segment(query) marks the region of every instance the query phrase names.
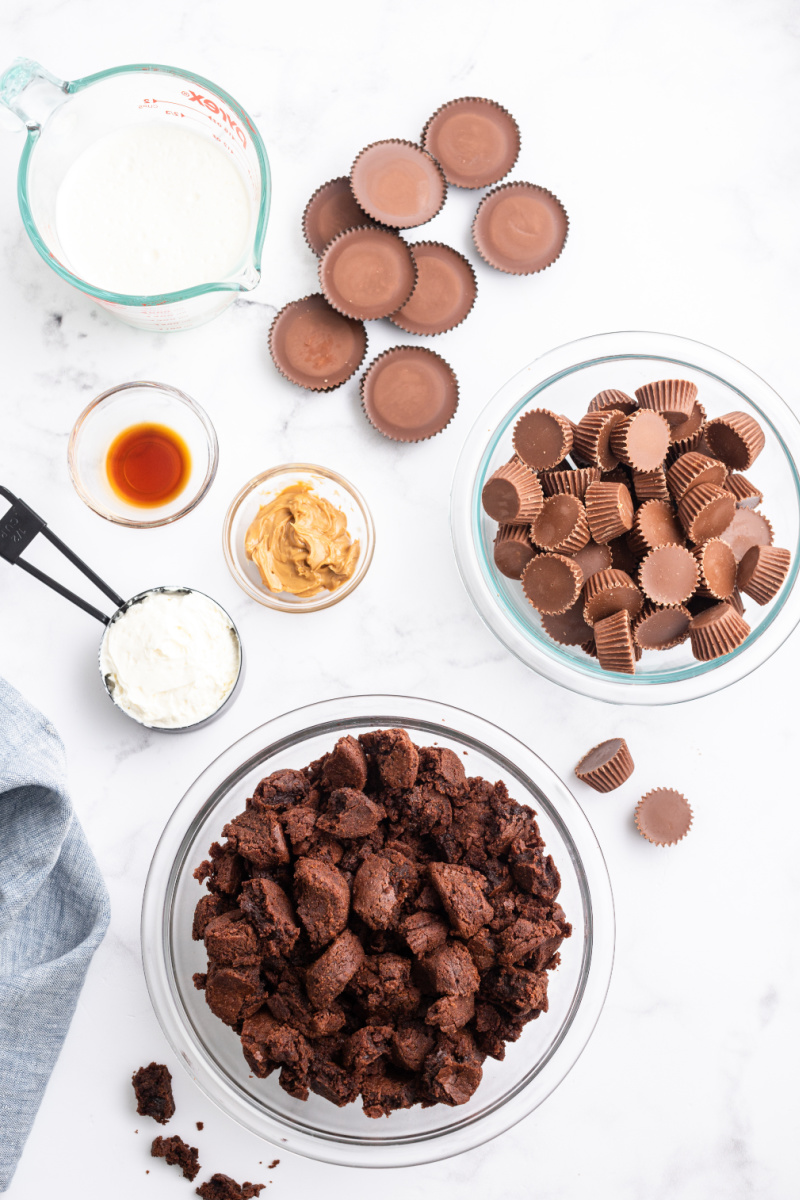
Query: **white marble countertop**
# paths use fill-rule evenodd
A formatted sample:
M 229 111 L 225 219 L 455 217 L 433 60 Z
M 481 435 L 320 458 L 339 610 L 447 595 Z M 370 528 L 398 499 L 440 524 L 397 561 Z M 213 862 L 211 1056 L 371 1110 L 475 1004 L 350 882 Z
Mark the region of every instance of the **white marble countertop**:
M 0 20 L 4 56 L 29 55 L 68 79 L 123 62 L 154 60 L 188 66 L 230 90 L 256 118 L 270 152 L 275 187 L 260 287 L 214 323 L 187 334 L 152 336 L 120 326 L 48 272 L 25 238 L 15 201 L 15 174 L 23 135 L 0 136 L 0 319 L 3 375 L 0 477 L 126 595 L 163 581 L 195 584 L 228 606 L 246 641 L 250 669 L 239 701 L 208 730 L 179 738 L 141 733 L 105 700 L 95 669 L 99 626 L 15 570 L 0 570 L 0 672 L 51 718 L 66 742 L 73 799 L 111 890 L 113 922 L 93 966 L 10 1196 L 166 1198 L 191 1191 L 176 1171 L 147 1157 L 154 1129 L 133 1113 L 130 1072 L 155 1057 L 172 1068 L 182 1133 L 202 1119 L 201 1160 L 210 1169 L 273 1185 L 263 1194 L 402 1197 L 482 1195 L 490 1200 L 787 1197 L 795 1191 L 797 1021 L 798 809 L 788 754 L 796 738 L 797 636 L 753 677 L 717 697 L 657 712 L 607 707 L 562 691 L 529 673 L 482 627 L 460 583 L 450 547 L 447 497 L 458 450 L 477 413 L 506 379 L 543 350 L 583 335 L 610 329 L 662 329 L 702 340 L 741 358 L 794 404 L 797 393 L 800 26 L 791 0 L 681 0 L 663 7 L 630 0 L 478 3 L 305 5 L 144 0 L 124 13 L 96 0 L 43 5 L 7 0 Z M 538 751 L 568 781 L 579 753 L 608 735 L 626 735 L 638 765 L 631 784 L 604 798 L 575 783 L 607 858 L 618 909 L 617 960 L 607 1005 L 588 1048 L 566 1081 L 536 1113 L 494 1143 L 439 1165 L 373 1175 L 294 1158 L 244 1132 L 206 1101 L 171 1054 L 150 1007 L 140 963 L 138 925 L 143 884 L 154 845 L 172 808 L 202 767 L 240 735 L 282 711 L 331 696 L 367 691 L 423 695 L 460 705 L 504 726 Z M 298 230 L 302 206 L 317 184 L 345 170 L 360 147 L 383 136 L 413 137 L 442 100 L 467 93 L 497 97 L 521 122 L 524 147 L 514 176 L 544 184 L 564 200 L 573 226 L 558 267 L 536 277 L 511 278 L 484 267 L 468 243 L 474 195 L 457 192 L 423 235 L 451 241 L 477 265 L 480 301 L 466 325 L 435 343 L 461 377 L 461 409 L 445 435 L 415 447 L 398 446 L 377 436 L 361 417 L 355 382 L 325 396 L 304 393 L 281 380 L 268 359 L 267 330 L 277 306 L 315 289 L 315 264 Z M 267 465 L 297 459 L 330 463 L 365 491 L 378 525 L 377 551 L 368 579 L 348 602 L 296 621 L 250 603 L 229 576 L 220 551 L 221 519 L 236 488 Z M 218 480 L 198 511 L 173 527 L 140 533 L 111 526 L 85 508 L 68 482 L 66 448 L 70 425 L 90 398 L 119 381 L 161 379 L 193 394 L 215 421 L 222 447 Z M 631 811 L 640 793 L 665 782 L 685 790 L 695 808 L 695 828 L 679 847 L 660 852 L 634 833 Z M 399 339 L 384 325 L 370 330 L 371 354 Z

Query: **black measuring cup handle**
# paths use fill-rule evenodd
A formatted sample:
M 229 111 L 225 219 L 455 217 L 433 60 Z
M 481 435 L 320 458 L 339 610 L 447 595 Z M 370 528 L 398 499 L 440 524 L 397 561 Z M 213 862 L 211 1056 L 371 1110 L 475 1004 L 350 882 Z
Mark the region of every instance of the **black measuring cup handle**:
M 123 606 L 124 600 L 85 563 L 60 539 L 48 529 L 46 522 L 9 490 L 0 483 L 0 495 L 12 505 L 0 519 L 0 557 L 12 565 L 16 565 L 66 599 L 105 625 L 109 624 L 111 618 L 22 558 L 22 553 L 39 533 L 49 541 L 101 591 L 114 603 L 117 609 Z

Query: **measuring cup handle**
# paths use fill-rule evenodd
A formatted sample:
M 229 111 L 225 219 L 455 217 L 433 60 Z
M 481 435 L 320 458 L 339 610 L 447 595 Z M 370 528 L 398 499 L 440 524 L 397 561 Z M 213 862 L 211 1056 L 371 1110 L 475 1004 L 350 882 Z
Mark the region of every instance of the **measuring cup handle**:
M 0 76 L 0 102 L 17 116 L 31 132 L 38 130 L 48 115 L 63 102 L 68 92 L 69 86 L 68 82 L 60 79 L 32 59 L 18 58 Z M 21 99 L 26 95 L 25 108 Z

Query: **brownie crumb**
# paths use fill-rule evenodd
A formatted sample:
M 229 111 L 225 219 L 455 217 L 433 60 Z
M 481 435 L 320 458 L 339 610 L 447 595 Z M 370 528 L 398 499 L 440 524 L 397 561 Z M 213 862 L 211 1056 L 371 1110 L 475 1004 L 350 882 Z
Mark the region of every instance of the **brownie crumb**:
M 202 1131 L 204 1128 L 204 1124 L 202 1121 L 198 1121 L 197 1123 L 196 1121 L 196 1127 L 198 1131 Z
M 172 1077 L 166 1065 L 151 1062 L 150 1066 L 140 1068 L 132 1075 L 132 1083 L 137 1101 L 137 1114 L 152 1117 L 157 1123 L 166 1124 L 176 1112 L 171 1083 Z
M 216 1172 L 209 1180 L 196 1188 L 196 1193 L 204 1200 L 251 1200 L 259 1196 L 265 1185 L 252 1183 L 247 1181 L 240 1185 L 229 1176 Z
M 151 1147 L 151 1155 L 155 1158 L 164 1158 L 169 1165 L 176 1165 L 181 1167 L 183 1176 L 192 1182 L 200 1170 L 197 1148 L 190 1146 L 177 1135 L 166 1138 L 159 1135 L 154 1140 Z
M 271 1170 L 277 1167 L 280 1163 L 280 1159 L 276 1159 L 269 1163 L 268 1168 Z

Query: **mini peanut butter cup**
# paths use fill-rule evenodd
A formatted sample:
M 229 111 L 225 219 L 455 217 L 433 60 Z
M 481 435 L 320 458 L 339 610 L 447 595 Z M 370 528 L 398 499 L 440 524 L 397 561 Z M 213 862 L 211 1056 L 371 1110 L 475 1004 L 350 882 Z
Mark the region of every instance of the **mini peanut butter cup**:
M 564 612 L 559 614 L 542 614 L 542 625 L 546 633 L 557 643 L 566 646 L 574 646 L 579 645 L 583 647 L 586 642 L 593 641 L 593 630 L 585 621 L 583 617 L 583 601 L 579 598 L 573 605 Z
M 333 238 L 348 229 L 358 226 L 370 226 L 374 224 L 370 217 L 360 208 L 353 195 L 348 176 L 343 176 L 331 180 L 319 187 L 309 199 L 303 214 L 302 227 L 305 239 L 313 253 L 319 257 Z
M 499 522 L 529 526 L 535 521 L 542 509 L 543 501 L 542 491 L 537 475 L 515 457 L 497 469 L 484 486 L 482 493 L 483 508 L 490 517 Z
M 658 788 L 650 791 L 639 801 L 634 814 L 635 823 L 640 834 L 653 844 L 664 847 L 674 845 L 685 837 L 692 825 L 693 815 L 691 807 L 685 797 L 676 790 L 667 788 Z
M 641 408 L 648 409 L 662 414 L 671 426 L 679 425 L 688 419 L 694 409 L 697 393 L 697 387 L 693 382 L 682 380 L 662 380 L 647 384 L 635 390 L 635 394 Z
M 636 511 L 632 528 L 628 537 L 628 545 L 635 555 L 642 558 L 653 548 L 669 544 L 683 545 L 684 535 L 672 504 L 661 500 L 650 500 L 640 506 Z
M 584 617 L 588 624 L 595 626 L 597 622 L 624 609 L 632 618 L 643 608 L 644 598 L 640 589 L 628 574 L 614 568 L 595 573 L 586 581 L 584 589 Z
M 638 402 L 627 394 L 619 390 L 613 389 L 606 389 L 595 395 L 589 403 L 587 412 L 600 412 L 614 409 L 628 416 L 638 408 Z
M 627 609 L 622 609 L 598 621 L 593 626 L 595 648 L 599 664 L 603 670 L 620 673 L 634 674 L 636 657 L 631 628 L 631 617 Z
M 523 275 L 539 272 L 553 264 L 561 255 L 567 238 L 569 223 L 565 208 L 552 193 L 534 184 L 514 182 L 501 185 L 485 195 L 478 208 L 472 226 L 473 239 L 479 254 L 489 265 L 507 273 Z
M 421 143 L 438 161 L 448 182 L 454 186 L 470 189 L 486 187 L 499 182 L 513 167 L 519 154 L 520 136 L 518 125 L 510 113 L 495 101 L 476 97 L 463 97 L 444 104 L 429 118 L 423 130 Z
M 625 739 L 621 738 L 611 738 L 594 747 L 583 756 L 575 768 L 575 775 L 582 781 L 598 792 L 607 793 L 616 789 L 629 779 L 634 769 L 634 763 Z
M 629 544 L 629 535 L 621 535 L 607 543 L 612 556 L 611 566 L 615 569 L 623 571 L 634 578 L 638 572 L 639 563 L 643 555 L 638 555 L 633 552 Z
M 373 143 L 362 150 L 353 163 L 350 176 L 352 190 L 358 205 L 376 221 L 393 228 L 410 228 L 426 223 L 440 211 L 446 199 L 446 181 L 440 165 L 432 155 L 413 142 L 396 139 L 388 139 Z
M 729 603 L 740 616 L 744 616 L 745 610 L 743 601 L 740 592 L 736 588 L 726 603 Z
M 719 538 L 712 538 L 695 547 L 692 552 L 701 574 L 696 594 L 718 600 L 729 600 L 736 586 L 737 572 L 737 564 L 732 548 Z
M 761 605 L 767 604 L 775 597 L 783 584 L 789 571 L 791 556 L 788 550 L 773 546 L 756 545 L 751 547 L 746 553 L 738 566 L 737 587 Z
M 629 531 L 633 525 L 634 515 L 633 503 L 629 490 L 624 484 L 601 482 L 591 483 L 586 491 L 585 502 L 588 523 L 593 541 L 600 543 L 607 543 Z
M 572 555 L 583 548 L 590 540 L 589 528 L 584 505 L 577 497 L 565 493 L 548 497 L 544 500 L 539 514 L 531 524 L 531 537 L 534 543 L 543 550 L 566 555 Z
M 572 427 L 567 418 L 545 409 L 535 409 L 524 413 L 515 424 L 512 437 L 515 452 L 523 462 L 535 470 L 547 470 L 556 467 L 571 450 L 573 438 Z
M 593 637 L 580 645 L 580 649 L 591 658 L 597 659 L 597 651 L 595 642 Z
M 647 602 L 633 621 L 633 634 L 635 643 L 643 650 L 669 650 L 683 643 L 687 638 L 692 617 L 688 608 L 681 604 L 665 606 Z
M 389 316 L 405 304 L 413 292 L 417 275 L 414 258 L 407 244 L 395 233 L 382 228 L 361 226 L 344 231 L 332 240 L 322 254 L 319 264 L 319 279 L 325 297 L 332 306 L 344 315 L 361 320 L 371 320 Z
M 666 474 L 662 466 L 655 470 L 646 472 L 634 471 L 632 481 L 636 498 L 643 503 L 654 499 L 664 501 L 670 501 L 670 495 L 666 479 Z
M 543 614 L 557 614 L 564 613 L 574 605 L 578 598 L 582 584 L 582 573 L 580 568 L 570 557 L 547 553 L 538 555 L 529 562 L 522 575 L 522 582 L 524 594 L 533 607 Z
M 583 499 L 588 486 L 593 482 L 599 482 L 601 473 L 599 467 L 581 467 L 574 469 L 556 469 L 542 472 L 541 479 L 542 488 L 545 495 L 550 496 L 558 494 L 569 494 Z
M 669 445 L 669 425 L 662 414 L 641 407 L 612 429 L 610 437 L 611 452 L 619 460 L 638 471 L 654 471 L 663 464 Z
M 494 542 L 494 562 L 501 574 L 511 579 L 519 580 L 525 568 L 534 556 L 535 552 L 528 535 L 528 527 L 524 525 L 500 524 Z
M 723 489 L 711 483 L 702 483 L 693 487 L 683 496 L 678 505 L 678 516 L 687 535 L 694 543 L 700 543 L 714 537 L 721 536 L 731 523 L 736 512 L 735 498 Z
M 691 552 L 684 545 L 668 544 L 656 547 L 649 552 L 640 565 L 639 574 L 639 585 L 646 596 L 655 603 L 662 605 L 681 604 L 688 600 L 696 589 L 699 577 L 699 567 Z
M 395 325 L 407 332 L 420 335 L 433 336 L 449 331 L 459 325 L 467 316 L 473 307 L 477 293 L 477 285 L 474 271 L 466 258 L 450 246 L 437 242 L 417 242 L 410 246 L 417 268 L 417 282 L 411 297 L 403 307 L 388 317 Z
M 598 544 L 591 540 L 583 548 L 571 555 L 573 559 L 581 568 L 583 579 L 583 585 L 593 575 L 601 571 L 609 569 L 613 565 L 611 548 L 607 545 Z
M 585 463 L 599 466 L 604 473 L 613 470 L 620 461 L 611 448 L 611 437 L 614 430 L 627 418 L 621 410 L 606 410 L 587 413 L 578 423 L 575 429 L 574 440 L 575 451 Z
M 731 546 L 737 562 L 741 561 L 748 550 L 754 545 L 772 545 L 774 540 L 773 529 L 768 519 L 758 511 L 746 508 L 736 508 L 729 524 L 717 535 Z
M 709 483 L 724 488 L 728 472 L 723 463 L 696 451 L 690 451 L 677 458 L 667 471 L 667 484 L 670 492 L 676 501 L 680 501 L 691 488 L 703 483 Z
M 332 308 L 321 294 L 317 293 L 288 304 L 275 316 L 270 329 L 269 346 L 272 359 L 279 372 L 292 383 L 312 391 L 327 391 L 338 387 L 355 374 L 364 358 L 368 346 L 364 323 L 344 316 Z
M 750 627 L 738 613 L 732 605 L 726 602 L 720 602 L 692 617 L 690 628 L 690 636 L 692 651 L 695 658 L 701 661 L 709 661 L 732 652 L 744 643 L 750 632 Z
M 682 453 L 694 448 L 701 438 L 707 415 L 705 409 L 701 403 L 696 400 L 690 414 L 682 421 L 671 426 L 671 447 L 683 447 Z M 690 442 L 695 443 L 691 445 L 682 445 Z
M 737 507 L 750 508 L 756 508 L 763 502 L 763 493 L 743 474 L 732 473 L 727 476 L 724 484 L 725 490 L 729 491 L 736 497 Z
M 415 346 L 395 346 L 374 359 L 362 378 L 361 385 L 362 406 L 369 421 L 385 437 L 402 442 L 418 442 L 434 436 L 448 425 L 458 407 L 458 383 L 453 370 L 445 360 L 429 349 Z
M 707 422 L 705 426 L 703 436 L 711 454 L 722 461 L 733 471 L 747 470 L 751 466 L 765 445 L 765 435 L 757 421 L 745 412 L 733 412 Z

